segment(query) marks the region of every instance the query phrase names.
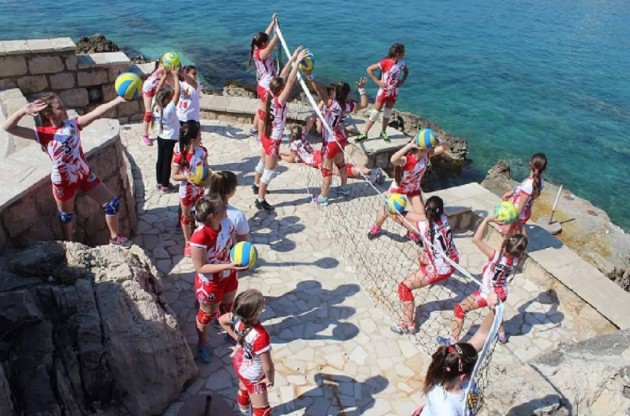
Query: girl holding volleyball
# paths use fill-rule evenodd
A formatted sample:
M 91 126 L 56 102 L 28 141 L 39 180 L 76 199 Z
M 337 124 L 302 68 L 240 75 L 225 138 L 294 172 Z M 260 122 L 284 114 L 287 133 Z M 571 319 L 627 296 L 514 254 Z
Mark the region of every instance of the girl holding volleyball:
M 390 141 L 386 132 L 386 129 L 390 118 L 398 95 L 398 88 L 403 85 L 407 78 L 409 73 L 408 68 L 403 60 L 405 52 L 404 44 L 396 43 L 390 47 L 387 57 L 379 62 L 369 66 L 367 72 L 369 76 L 379 88 L 373 109 L 366 124 L 364 132 L 356 138 L 357 142 L 363 141 L 368 138 L 367 134 L 379 117 L 381 112 L 383 113 L 381 137 L 386 142 Z M 381 74 L 380 78 L 376 76 L 375 72 L 380 70 Z
M 412 290 L 435 284 L 449 278 L 456 269 L 444 258 L 446 257 L 458 264 L 459 256 L 452 238 L 452 233 L 447 218 L 444 214 L 444 202 L 439 196 L 432 196 L 427 200 L 423 213 L 408 212 L 404 214 L 405 218 L 413 223 L 423 242 L 423 249 L 419 255 L 420 270 L 406 277 L 398 286 L 399 299 L 402 303 L 404 320 L 390 329 L 394 332 L 400 334 L 410 334 L 415 333 L 415 305 Z
M 80 131 L 126 100 L 120 96 L 97 107 L 86 114 L 70 119 L 64 104 L 56 94 L 44 94 L 39 99 L 27 104 L 8 117 L 3 124 L 4 130 L 13 135 L 37 141 L 48 154 L 52 162 L 51 178 L 53 195 L 65 240 L 71 241 L 73 232 L 72 225 L 76 193 L 79 189 L 85 192 L 101 206 L 110 235 L 110 244 L 128 248 L 133 243 L 119 233 L 119 218 L 120 202 L 99 179 L 88 164 L 81 146 Z M 18 126 L 19 121 L 26 115 L 39 117 L 41 123 L 34 129 Z
M 242 415 L 271 416 L 271 411 L 267 389 L 275 384 L 275 370 L 271 355 L 271 343 L 269 334 L 260 322 L 260 315 L 265 305 L 265 299 L 260 291 L 253 289 L 249 289 L 240 293 L 235 299 L 233 312 L 224 314 L 219 318 L 219 322 L 229 336 L 236 340 L 237 348 L 232 360 L 234 368 L 239 380 L 239 390 L 237 396 L 237 404 Z
M 494 295 L 503 302 L 507 299 L 508 291 L 508 278 L 514 273 L 527 246 L 528 240 L 523 234 L 516 234 L 504 239 L 499 250 L 495 250 L 483 241 L 484 233 L 489 222 L 501 223 L 493 216 L 488 216 L 482 221 L 473 238 L 473 243 L 489 258 L 482 270 L 482 286 L 461 302 L 455 306 L 452 324 L 452 332 L 450 337 L 437 336 L 437 340 L 440 345 L 450 345 L 456 343 L 460 336 L 466 312 L 488 306 Z M 502 322 L 499 331 L 498 340 L 502 343 L 508 342 Z
M 227 216 L 227 211 L 225 202 L 218 194 L 214 193 L 197 200 L 195 204 L 195 219 L 202 225 L 196 229 L 190 239 L 191 255 L 195 273 L 195 293 L 199 306 L 196 322 L 198 338 L 197 352 L 200 361 L 205 364 L 209 363 L 211 359 L 211 354 L 208 344 L 208 330 L 211 320 L 218 317 L 220 305 L 227 313 L 231 311 L 238 286 L 238 282 L 236 272 L 247 268 L 231 262 L 229 254 L 230 249 L 234 243 L 234 226 Z
M 173 151 L 175 145 L 179 139 L 180 124 L 177 114 L 177 106 L 180 96 L 180 83 L 178 77 L 178 69 L 174 68 L 165 69 L 165 76 L 162 77 L 158 85 L 158 91 L 153 102 L 153 112 L 154 118 L 151 124 L 157 121 L 159 126 L 157 142 L 158 144 L 158 150 L 156 166 L 156 187 L 163 192 L 169 192 L 173 189 L 170 182 Z M 172 88 L 167 84 L 174 85 Z
M 393 155 L 390 160 L 394 167 L 394 178 L 388 190 L 389 194 L 401 194 L 406 196 L 408 202 L 411 206 L 411 210 L 416 213 L 424 213 L 424 208 L 421 185 L 422 178 L 428 166 L 431 157 L 443 153 L 449 149 L 449 145 L 445 143 L 433 146 L 432 142 L 427 142 L 416 140 L 412 140 Z M 397 215 L 388 214 L 384 206 L 381 206 L 374 225 L 368 234 L 368 239 L 372 240 L 380 235 L 382 225 L 389 216 L 397 222 L 401 222 Z M 421 241 L 414 230 L 408 230 L 407 236 L 419 245 Z
M 153 119 L 152 114 L 152 102 L 157 92 L 159 83 L 164 74 L 164 69 L 161 61 L 162 57 L 161 57 L 156 61 L 154 71 L 143 83 L 142 96 L 145 111 L 143 121 L 143 134 L 141 138 L 142 143 L 147 146 L 152 146 L 153 144 L 149 138 L 149 126 Z
M 198 122 L 200 121 L 200 105 L 201 85 L 197 80 L 197 68 L 193 65 L 187 65 L 182 68 L 181 73 L 182 80 L 181 83 L 181 91 L 180 98 L 177 104 L 177 115 L 181 124 L 190 120 Z
M 271 21 L 265 31 L 257 33 L 252 39 L 250 45 L 250 51 L 248 65 L 253 61 L 256 67 L 257 75 L 257 91 L 261 104 L 260 110 L 264 109 L 267 93 L 270 89 L 270 84 L 273 79 L 278 76 L 278 69 L 276 60 L 271 56 L 279 40 L 278 36 L 274 33 L 273 37 L 270 40 L 270 35 L 277 24 L 277 17 L 274 12 Z M 260 115 L 258 111 L 254 118 L 253 125 L 249 132 L 250 135 L 257 135 L 259 126 Z
M 269 184 L 275 175 L 275 171 L 279 158 L 279 150 L 283 135 L 288 110 L 286 105 L 291 93 L 298 71 L 297 63 L 305 57 L 308 51 L 300 46 L 294 52 L 283 69 L 279 77 L 274 78 L 269 85 L 270 90 L 267 92 L 264 112 L 259 110 L 260 122 L 260 137 L 263 148 L 260 160 L 255 169 L 255 181 L 252 188 L 257 194 L 255 205 L 258 210 L 275 210 L 266 200 L 265 196 Z M 291 69 L 291 63 L 295 63 Z
M 513 189 L 503 194 L 502 199 L 513 203 L 517 210 L 518 214 L 518 220 L 514 222 L 513 226 L 509 228 L 508 235 L 512 232 L 526 233 L 524 226 L 531 216 L 531 210 L 535 199 L 539 197 L 544 185 L 542 174 L 545 170 L 547 165 L 547 159 L 545 153 L 535 153 L 531 158 L 529 163 L 530 169 L 530 176 L 524 180 Z
M 329 202 L 328 198 L 333 172 L 333 165 L 337 168 L 341 181 L 341 187 L 336 191 L 340 194 L 348 195 L 350 191 L 346 186 L 348 177 L 346 167 L 344 149 L 347 144 L 344 127 L 344 120 L 348 114 L 367 107 L 368 101 L 365 89 L 367 78 L 360 78 L 356 83 L 360 96 L 360 104 L 348 99 L 351 89 L 349 84 L 342 82 L 335 84 L 334 94 L 329 95 L 325 89 L 310 76 L 310 81 L 320 98 L 325 104 L 323 114 L 327 125 L 331 128 L 332 132 L 322 126 L 323 143 L 322 148 L 322 161 L 321 166 L 322 178 L 321 193 L 312 201 L 322 206 L 326 206 Z
M 238 184 L 237 176 L 232 171 L 221 171 L 217 172 L 213 172 L 211 177 L 210 186 L 211 192 L 215 192 L 220 195 L 226 205 L 227 211 L 227 215 L 235 227 L 235 233 L 236 241 L 234 242 L 248 241 L 250 228 L 246 217 L 242 211 L 229 204 L 229 199 L 235 195 Z
M 192 208 L 197 200 L 204 195 L 205 188 L 194 184 L 190 179 L 191 172 L 193 172 L 200 166 L 207 165 L 207 149 L 201 145 L 201 135 L 199 122 L 190 120 L 183 123 L 180 130 L 179 143 L 179 151 L 174 154 L 172 161 L 173 169 L 172 178 L 177 181 L 180 181 L 179 190 L 180 212 L 180 222 L 185 242 L 184 251 L 185 257 L 191 257 L 191 252 L 189 242 L 191 232 L 191 224 L 193 224 L 192 213 Z

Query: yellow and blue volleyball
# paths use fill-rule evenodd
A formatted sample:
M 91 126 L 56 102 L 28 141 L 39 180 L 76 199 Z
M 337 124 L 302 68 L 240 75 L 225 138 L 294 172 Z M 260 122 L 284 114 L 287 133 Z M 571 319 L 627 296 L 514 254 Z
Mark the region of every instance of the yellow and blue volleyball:
M 315 60 L 313 54 L 309 52 L 299 63 L 299 68 L 302 72 L 306 74 L 310 74 L 313 72 Z
M 141 79 L 137 74 L 130 72 L 126 72 L 120 74 L 115 81 L 115 90 L 117 94 L 125 99 L 125 100 L 130 101 L 138 98 L 141 94 L 143 83 Z
M 518 212 L 515 206 L 509 201 L 503 201 L 497 205 L 494 210 L 494 215 L 496 219 L 506 224 L 512 224 L 516 220 L 518 216 Z
M 168 69 L 173 68 L 177 68 L 181 67 L 181 61 L 177 53 L 171 52 L 166 52 L 162 57 L 162 63 L 164 67 Z
M 211 177 L 211 171 L 209 167 L 205 164 L 201 164 L 191 169 L 189 176 L 190 180 L 194 185 L 199 186 L 205 186 L 209 185 Z
M 431 150 L 439 144 L 439 140 L 436 136 L 433 130 L 429 129 L 422 129 L 417 132 L 415 139 L 415 144 L 419 147 L 426 150 Z
M 230 252 L 230 258 L 232 262 L 243 267 L 252 268 L 255 264 L 257 260 L 257 251 L 255 247 L 249 241 L 243 241 L 239 242 L 233 246 Z
M 389 213 L 394 214 L 401 214 L 405 211 L 407 204 L 407 199 L 405 195 L 401 194 L 394 193 L 388 197 L 387 201 L 385 205 Z

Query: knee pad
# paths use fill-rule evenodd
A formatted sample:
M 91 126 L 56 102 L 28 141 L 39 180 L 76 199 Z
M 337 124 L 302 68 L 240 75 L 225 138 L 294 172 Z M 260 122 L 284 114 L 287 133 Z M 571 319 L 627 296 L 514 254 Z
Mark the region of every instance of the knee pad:
M 261 182 L 262 182 L 268 185 L 275 176 L 275 169 L 269 169 L 265 168 L 262 174 L 261 178 Z
M 150 112 L 145 112 L 144 115 L 143 121 L 147 123 L 150 123 L 152 120 L 152 113 Z
M 103 205 L 102 208 L 105 215 L 112 216 L 118 214 L 118 213 L 120 209 L 120 200 L 116 197 L 112 197 L 112 199 L 108 202 Z
M 333 175 L 333 174 L 332 170 L 325 167 L 323 167 L 321 168 L 322 176 L 325 178 L 332 177 Z
M 379 119 L 380 113 L 381 112 L 375 109 L 372 109 L 369 116 L 369 120 L 375 122 Z
M 237 402 L 239 406 L 248 407 L 251 403 L 250 397 L 248 391 L 240 388 L 237 394 Z
M 210 323 L 213 317 L 214 317 L 218 314 L 214 313 L 210 313 L 206 312 L 201 309 L 199 309 L 197 317 L 197 322 L 202 325 L 206 325 Z
M 59 211 L 58 212 L 58 216 L 62 224 L 67 224 L 72 222 L 74 214 L 74 212 L 70 211 L 71 212 Z
M 264 164 L 261 158 L 255 168 L 255 171 L 260 174 L 262 174 L 264 170 Z
M 465 318 L 466 312 L 461 306 L 460 304 L 457 304 L 454 309 L 454 314 L 457 319 L 461 319 L 462 320 Z
M 388 119 L 391 118 L 393 111 L 393 107 L 385 107 L 383 110 L 383 117 Z
M 253 416 L 271 416 L 271 410 L 270 406 L 266 406 L 266 407 L 259 408 L 255 407 L 253 409 Z
M 192 222 L 191 221 L 190 217 L 183 214 L 180 217 L 181 223 L 184 225 L 188 225 Z
M 402 301 L 406 302 L 410 302 L 414 300 L 414 298 L 411 290 L 404 282 L 400 282 L 398 286 L 398 291 L 399 299 Z

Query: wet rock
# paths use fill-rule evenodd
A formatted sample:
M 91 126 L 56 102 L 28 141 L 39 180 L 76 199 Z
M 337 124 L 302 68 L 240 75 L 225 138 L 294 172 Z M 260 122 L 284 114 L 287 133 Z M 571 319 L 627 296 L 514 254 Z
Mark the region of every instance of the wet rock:
M 76 44 L 78 54 L 89 54 L 94 53 L 113 52 L 117 52 L 121 49 L 112 41 L 108 39 L 103 35 L 98 33 L 87 37 L 83 37 L 79 38 Z

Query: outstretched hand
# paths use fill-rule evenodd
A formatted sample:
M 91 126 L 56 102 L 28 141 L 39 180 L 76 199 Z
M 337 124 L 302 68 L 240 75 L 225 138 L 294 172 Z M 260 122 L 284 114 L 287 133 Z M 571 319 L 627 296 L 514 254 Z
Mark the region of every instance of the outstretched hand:
M 28 104 L 26 104 L 23 108 L 25 112 L 25 113 L 31 116 L 36 116 L 39 112 L 44 110 L 49 105 L 44 100 L 38 99 Z
M 367 78 L 365 77 L 360 77 L 356 84 L 357 88 L 364 88 L 367 83 Z
M 298 62 L 302 61 L 309 53 L 309 49 L 302 49 L 298 54 L 296 60 Z
M 291 58 L 295 61 L 296 60 L 298 56 L 304 48 L 301 44 L 300 46 L 297 47 L 293 53 Z

